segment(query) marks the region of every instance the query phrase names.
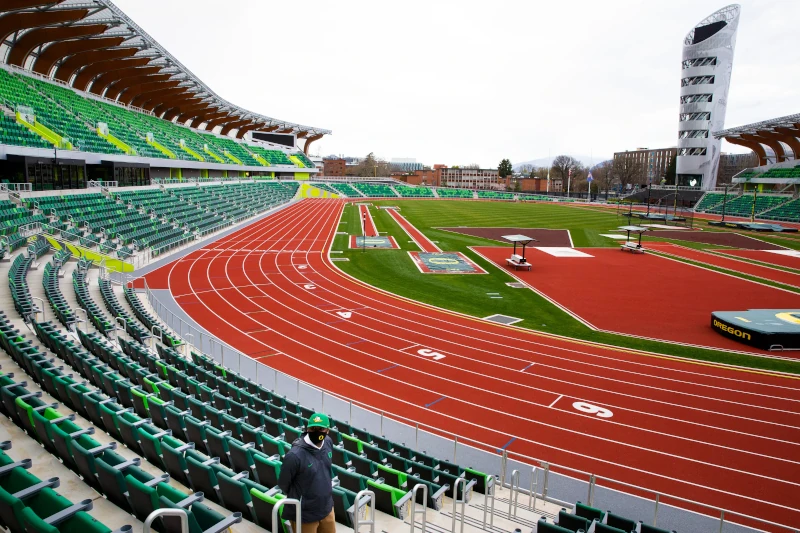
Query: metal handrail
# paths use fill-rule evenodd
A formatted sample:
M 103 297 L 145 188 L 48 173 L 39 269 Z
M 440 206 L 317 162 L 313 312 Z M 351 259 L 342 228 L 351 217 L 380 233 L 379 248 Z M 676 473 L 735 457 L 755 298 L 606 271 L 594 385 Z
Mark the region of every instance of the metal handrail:
M 412 488 L 412 496 L 410 508 L 410 533 L 414 533 L 415 528 L 416 514 L 422 514 L 421 523 L 421 533 L 425 533 L 427 525 L 427 510 L 428 488 L 426 484 L 418 483 Z M 418 490 L 422 490 L 422 507 L 421 511 L 417 511 L 417 494 Z
M 457 505 L 461 503 L 461 522 L 460 533 L 463 533 L 464 527 L 465 510 L 466 502 L 466 478 L 460 477 L 454 482 L 453 491 L 453 500 L 452 523 L 451 533 L 455 533 L 457 520 Z M 462 496 L 460 500 L 458 497 L 458 489 L 460 484 L 462 488 Z
M 370 533 L 375 533 L 375 493 L 370 490 L 363 490 L 358 493 L 357 494 L 355 499 L 356 511 L 353 518 L 353 525 L 354 533 L 360 533 L 359 529 L 361 525 L 366 524 L 370 526 Z M 368 510 L 371 506 L 372 510 L 371 517 L 363 521 L 360 520 L 359 508 L 362 497 L 369 497 Z M 413 514 L 412 516 L 412 523 L 413 521 Z
M 181 533 L 189 533 L 188 513 L 184 509 L 160 508 L 149 514 L 143 525 L 143 533 L 150 533 L 152 525 L 156 518 L 163 516 L 176 516 L 180 518 L 181 528 Z
M 295 533 L 302 533 L 301 504 L 299 500 L 290 498 L 280 499 L 273 507 L 272 514 L 272 533 L 278 533 L 277 526 L 279 522 L 278 513 L 285 505 L 294 505 L 296 509 Z
M 513 516 L 516 517 L 517 513 L 518 499 L 520 486 L 520 472 L 516 469 L 512 471 L 509 490 L 509 499 L 508 514 L 509 520 L 512 516 L 512 505 L 513 507 Z

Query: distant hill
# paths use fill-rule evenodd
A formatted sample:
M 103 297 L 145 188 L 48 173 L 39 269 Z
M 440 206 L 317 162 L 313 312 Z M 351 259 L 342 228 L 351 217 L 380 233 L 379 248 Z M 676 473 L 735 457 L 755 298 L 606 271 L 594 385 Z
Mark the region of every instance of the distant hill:
M 555 154 L 557 155 L 517 163 L 513 165 L 514 170 L 518 170 L 525 165 L 531 165 L 537 167 L 548 167 L 552 165 L 552 161 L 560 154 Z M 599 156 L 594 156 L 574 155 L 572 156 L 586 166 L 591 166 L 611 158 L 598 155 Z

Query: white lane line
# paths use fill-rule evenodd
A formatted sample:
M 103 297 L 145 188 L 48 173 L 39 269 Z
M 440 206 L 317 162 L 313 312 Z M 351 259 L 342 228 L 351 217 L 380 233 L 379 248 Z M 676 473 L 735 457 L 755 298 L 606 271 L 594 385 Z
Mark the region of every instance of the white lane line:
M 552 408 L 562 397 L 563 399 L 563 395 L 559 395 L 548 407 Z

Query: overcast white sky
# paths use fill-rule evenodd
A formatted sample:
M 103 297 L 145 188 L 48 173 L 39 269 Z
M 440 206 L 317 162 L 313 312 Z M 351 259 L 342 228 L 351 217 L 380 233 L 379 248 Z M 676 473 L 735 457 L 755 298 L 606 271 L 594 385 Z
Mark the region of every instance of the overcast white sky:
M 497 0 L 305 1 L 238 0 L 115 0 L 116 4 L 223 98 L 253 111 L 286 120 L 333 130 L 333 134 L 313 144 L 311 153 L 362 156 L 371 151 L 383 158 L 412 157 L 423 163 L 471 164 L 494 168 L 506 156 L 515 163 L 562 153 L 593 157 L 595 163 L 619 150 L 676 145 L 682 37 L 699 21 L 726 4 L 724 0 L 621 0 L 583 1 Z M 726 123 L 726 128 L 800 112 L 800 33 L 800 0 L 743 0 Z M 743 151 L 727 143 L 722 150 Z

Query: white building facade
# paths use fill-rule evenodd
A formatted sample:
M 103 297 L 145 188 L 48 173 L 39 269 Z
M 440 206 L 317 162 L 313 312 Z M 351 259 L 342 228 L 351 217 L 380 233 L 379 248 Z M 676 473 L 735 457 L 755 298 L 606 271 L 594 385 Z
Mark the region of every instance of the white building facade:
M 721 141 L 713 136 L 712 132 L 723 130 L 730 82 L 735 44 L 741 6 L 733 4 L 721 9 L 701 21 L 685 36 L 683 49 L 679 114 L 678 149 L 676 171 L 679 185 L 700 187 L 705 190 L 711 190 L 715 187 L 719 162 Z

